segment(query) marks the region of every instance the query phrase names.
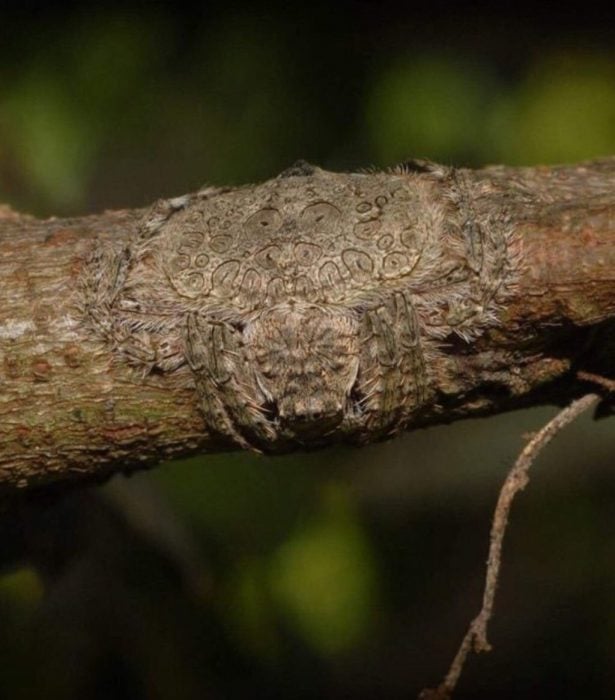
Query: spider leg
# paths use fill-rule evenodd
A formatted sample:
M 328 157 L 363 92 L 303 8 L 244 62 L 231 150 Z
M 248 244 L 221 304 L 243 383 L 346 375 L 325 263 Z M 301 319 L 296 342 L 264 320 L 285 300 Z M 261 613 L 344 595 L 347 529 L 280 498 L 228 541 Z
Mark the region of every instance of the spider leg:
M 362 319 L 362 350 L 358 386 L 362 411 L 367 414 L 368 425 L 386 435 L 403 427 L 404 423 L 424 401 L 427 388 L 427 378 L 418 317 L 409 294 L 397 291 L 377 307 L 366 311 Z
M 257 382 L 244 351 L 240 331 L 230 323 L 211 319 L 194 312 L 188 315 L 186 330 L 186 357 L 193 372 L 202 410 L 207 421 L 213 430 L 243 448 L 259 449 L 259 443 L 270 441 L 275 437 L 273 425 L 267 418 L 264 405 L 267 400 Z

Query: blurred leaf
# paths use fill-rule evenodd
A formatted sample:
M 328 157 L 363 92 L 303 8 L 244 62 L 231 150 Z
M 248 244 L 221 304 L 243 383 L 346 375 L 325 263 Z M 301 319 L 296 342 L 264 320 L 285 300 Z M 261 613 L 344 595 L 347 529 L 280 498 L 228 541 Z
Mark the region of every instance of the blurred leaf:
M 75 27 L 74 39 L 67 49 L 73 73 L 73 81 L 82 99 L 82 106 L 89 111 L 102 110 L 102 115 L 109 115 L 118 108 L 132 110 L 135 98 L 147 90 L 152 75 L 159 73 L 172 43 L 164 28 L 162 18 L 158 18 L 154 12 L 139 16 L 128 14 L 98 13 L 84 15 Z
M 489 76 L 475 66 L 441 55 L 423 57 L 406 56 L 399 59 L 383 71 L 374 84 L 367 103 L 367 125 L 376 160 L 383 163 L 393 163 L 412 155 L 448 162 L 470 152 L 481 137 L 484 108 L 490 81 Z
M 359 522 L 344 492 L 331 486 L 324 511 L 319 518 L 300 531 L 279 549 L 271 569 L 271 584 L 274 597 L 307 642 L 320 653 L 328 655 L 346 650 L 363 640 L 373 621 L 376 592 L 376 573 L 370 549 Z
M 568 162 L 609 155 L 615 151 L 615 61 L 611 56 L 589 53 L 561 52 L 539 60 L 519 88 L 494 103 L 490 120 L 491 141 L 497 153 L 496 159 L 513 164 L 557 163 Z
M 20 162 L 26 177 L 44 198 L 60 206 L 69 206 L 79 202 L 86 192 L 88 175 L 93 165 L 93 158 L 96 148 L 96 134 L 82 112 L 75 106 L 61 81 L 41 68 L 26 76 L 0 103 L 2 118 L 10 138 L 11 150 Z
M 299 85 L 293 72 L 293 57 L 286 38 L 272 17 L 262 18 L 252 12 L 238 16 L 226 17 L 203 34 L 201 44 L 203 51 L 193 57 L 193 70 L 186 78 L 190 82 L 187 90 L 181 83 L 174 102 L 169 105 L 175 120 L 183 120 L 191 136 L 202 144 L 199 149 L 209 171 L 221 182 L 236 182 L 238 172 L 241 182 L 269 176 L 279 166 L 281 154 L 291 148 L 290 144 L 301 142 L 307 129 L 312 127 L 299 99 Z
M 234 637 L 238 639 L 242 647 L 247 648 L 262 659 L 274 659 L 279 651 L 280 640 L 277 629 L 275 611 L 273 607 L 268 582 L 267 560 L 263 558 L 243 558 L 239 561 L 230 579 L 227 594 L 224 598 L 223 616 L 232 629 Z
M 317 483 L 317 474 L 311 469 L 314 459 L 311 455 L 286 457 L 272 460 L 258 455 L 243 453 L 237 454 L 208 455 L 178 462 L 156 470 L 151 476 L 163 489 L 168 499 L 178 511 L 184 513 L 209 540 L 214 540 L 235 556 L 268 552 L 286 537 L 288 530 L 293 527 L 302 510 L 309 506 L 311 493 Z
M 74 209 L 85 200 L 101 146 L 107 137 L 123 127 L 134 133 L 136 125 L 142 131 L 148 108 L 154 113 L 150 76 L 160 65 L 166 52 L 160 50 L 168 44 L 154 13 L 141 18 L 118 14 L 102 14 L 94 12 L 73 20 L 68 37 L 50 30 L 46 39 L 18 70 L 12 81 L 4 85 L 0 97 L 0 139 L 7 139 L 8 148 L 0 143 L 0 151 L 7 151 L 36 198 L 57 209 Z

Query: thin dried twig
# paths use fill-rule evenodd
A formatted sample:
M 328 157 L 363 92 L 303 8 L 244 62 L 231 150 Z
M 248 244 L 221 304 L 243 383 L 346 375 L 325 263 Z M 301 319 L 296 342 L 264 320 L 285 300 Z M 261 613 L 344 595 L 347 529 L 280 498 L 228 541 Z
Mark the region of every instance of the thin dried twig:
M 419 696 L 420 700 L 448 700 L 454 691 L 470 651 L 479 652 L 489 651 L 491 647 L 487 638 L 487 627 L 493 612 L 494 601 L 501 563 L 502 545 L 508 522 L 510 509 L 515 495 L 525 488 L 529 480 L 528 471 L 542 450 L 554 436 L 577 417 L 599 401 L 601 397 L 596 394 L 588 394 L 576 400 L 560 412 L 539 431 L 535 434 L 522 451 L 508 474 L 500 492 L 494 515 L 490 537 L 490 543 L 482 605 L 480 612 L 471 622 L 444 680 L 437 689 L 424 689 Z
M 595 384 L 595 385 L 607 390 L 609 392 L 615 392 L 615 380 L 607 378 L 603 376 L 588 372 L 582 371 L 577 373 L 577 377 L 582 380 Z

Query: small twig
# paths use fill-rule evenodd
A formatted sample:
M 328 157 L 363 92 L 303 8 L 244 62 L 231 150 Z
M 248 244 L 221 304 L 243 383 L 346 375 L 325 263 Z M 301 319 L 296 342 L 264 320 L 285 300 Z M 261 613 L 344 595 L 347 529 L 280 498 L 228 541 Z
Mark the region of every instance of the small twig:
M 529 480 L 528 472 L 539 454 L 555 435 L 582 413 L 599 401 L 601 397 L 595 394 L 589 394 L 576 400 L 560 412 L 539 431 L 534 436 L 523 449 L 507 476 L 501 489 L 494 514 L 490 537 L 490 543 L 482 605 L 480 612 L 471 622 L 444 680 L 437 689 L 424 689 L 419 696 L 420 700 L 446 700 L 451 697 L 463 669 L 467 657 L 471 650 L 477 653 L 491 650 L 487 637 L 487 627 L 493 612 L 494 601 L 501 563 L 502 545 L 508 522 L 509 514 L 513 499 L 518 492 L 524 489 Z
M 577 377 L 582 380 L 592 383 L 605 389 L 609 392 L 615 392 L 615 380 L 610 379 L 603 376 L 588 372 L 581 371 L 577 373 Z

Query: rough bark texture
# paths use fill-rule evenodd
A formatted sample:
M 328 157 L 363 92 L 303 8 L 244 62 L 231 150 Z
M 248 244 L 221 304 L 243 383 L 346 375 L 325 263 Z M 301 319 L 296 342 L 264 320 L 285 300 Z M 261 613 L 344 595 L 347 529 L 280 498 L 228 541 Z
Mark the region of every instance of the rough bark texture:
M 615 158 L 568 167 L 455 170 L 415 161 L 387 173 L 333 174 L 302 163 L 263 185 L 234 189 L 213 189 L 158 203 L 148 211 L 117 211 L 83 218 L 38 220 L 0 207 L 0 488 L 5 492 L 90 479 L 197 452 L 252 447 L 268 453 L 309 448 L 340 441 L 361 442 L 385 438 L 401 430 L 540 403 L 570 400 L 584 391 L 578 370 L 613 377 L 615 349 Z

